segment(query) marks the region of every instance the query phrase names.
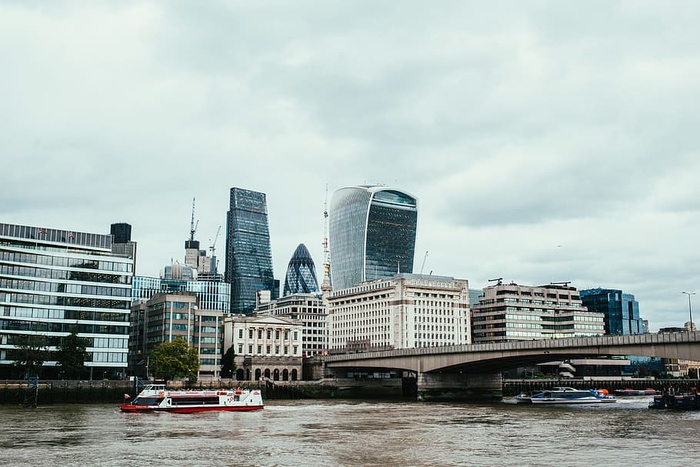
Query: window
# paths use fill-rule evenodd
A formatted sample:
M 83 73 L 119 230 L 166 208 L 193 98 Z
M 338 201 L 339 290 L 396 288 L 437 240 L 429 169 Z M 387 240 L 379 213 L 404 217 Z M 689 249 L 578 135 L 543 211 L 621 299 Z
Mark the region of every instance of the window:
M 242 339 L 243 337 L 243 329 L 239 329 L 239 334 L 238 332 L 239 336 L 238 335 L 239 339 Z

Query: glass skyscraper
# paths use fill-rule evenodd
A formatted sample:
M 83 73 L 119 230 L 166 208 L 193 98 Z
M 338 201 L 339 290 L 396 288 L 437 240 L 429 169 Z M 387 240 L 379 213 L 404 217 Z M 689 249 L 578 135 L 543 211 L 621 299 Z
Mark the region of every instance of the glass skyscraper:
M 230 209 L 227 213 L 225 281 L 231 285 L 231 314 L 250 314 L 254 310 L 256 302 L 256 291 L 261 290 L 270 290 L 272 299 L 277 298 L 278 292 L 273 274 L 268 218 L 265 194 L 235 187 L 230 189 Z
M 581 290 L 580 295 L 583 305 L 587 307 L 589 311 L 599 312 L 604 314 L 605 332 L 609 335 L 619 335 L 642 334 L 645 332 L 644 324 L 639 314 L 639 305 L 633 294 L 623 293 L 621 290 L 597 288 L 593 289 Z
M 418 211 L 416 198 L 409 194 L 395 189 L 379 186 L 356 186 L 342 188 L 336 191 L 332 199 L 329 215 L 329 232 L 332 286 L 334 290 L 349 288 L 362 282 L 393 277 L 396 273 L 413 273 L 413 265 Z
M 126 370 L 129 332 L 129 320 L 134 262 L 134 258 L 113 253 L 113 235 L 107 235 L 0 223 L 0 378 L 13 378 L 15 362 L 21 359 L 21 350 L 29 338 L 49 352 L 42 369 L 42 377 L 61 377 L 56 354 L 65 339 L 73 330 L 87 341 L 88 359 L 85 364 L 93 378 L 116 377 Z
M 314 263 L 308 250 L 304 244 L 300 244 L 296 249 L 288 264 L 282 296 L 293 294 L 318 292 L 319 290 Z

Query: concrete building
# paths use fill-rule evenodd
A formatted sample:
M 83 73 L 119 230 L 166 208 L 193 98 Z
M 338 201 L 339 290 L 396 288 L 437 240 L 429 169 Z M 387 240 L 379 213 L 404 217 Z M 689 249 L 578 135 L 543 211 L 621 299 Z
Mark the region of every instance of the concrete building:
M 418 200 L 413 196 L 400 190 L 379 186 L 355 186 L 338 189 L 332 197 L 329 215 L 329 234 L 331 265 L 330 277 L 333 289 L 346 289 L 367 281 L 390 278 L 399 273 L 413 273 L 413 268 L 418 210 Z
M 308 293 L 288 295 L 272 301 L 261 301 L 255 309 L 258 316 L 270 315 L 286 317 L 302 324 L 301 334 L 302 356 L 309 357 L 325 353 L 328 348 L 327 308 L 323 297 L 319 294 Z
M 606 335 L 623 335 L 644 334 L 645 330 L 644 321 L 640 318 L 639 309 L 639 304 L 635 299 L 634 295 L 615 289 L 607 289 L 597 288 L 581 290 L 580 295 L 583 305 L 590 311 L 602 313 L 604 315 L 605 331 Z
M 134 258 L 113 253 L 114 236 L 110 235 L 0 223 L 0 379 L 16 378 L 14 365 L 20 346 L 31 338 L 49 350 L 49 358 L 45 361 L 41 377 L 58 378 L 60 373 L 54 353 L 73 329 L 77 329 L 78 336 L 87 340 L 89 357 L 86 363 L 92 378 L 120 377 L 126 371 L 129 330 L 129 309 L 131 301 Z
M 498 284 L 484 288 L 478 304 L 472 308 L 473 343 L 488 343 L 515 340 L 526 340 L 555 338 L 600 336 L 604 335 L 604 317 L 602 313 L 588 311 L 583 305 L 577 289 L 568 285 L 554 284 L 534 287 L 512 283 L 503 285 L 499 280 Z
M 333 291 L 328 299 L 329 329 L 329 351 L 361 351 L 471 344 L 468 281 L 441 276 L 405 274 L 398 274 L 389 279 L 366 282 L 351 288 Z
M 234 348 L 236 369 L 236 379 L 240 381 L 259 381 L 264 378 L 274 381 L 295 381 L 301 379 L 302 371 L 302 324 L 298 321 L 286 318 L 268 315 L 258 316 L 245 316 L 239 315 L 225 318 L 224 323 L 224 354 L 230 347 Z
M 179 337 L 198 349 L 200 365 L 198 379 L 215 379 L 219 376 L 221 365 L 221 352 L 223 337 L 223 323 L 224 313 L 220 310 L 203 309 L 199 307 L 197 295 L 192 292 L 176 292 L 172 293 L 157 293 L 147 301 L 133 302 L 131 314 L 129 354 L 130 358 L 129 366 L 134 374 L 142 377 L 155 376 L 148 369 L 149 361 L 153 350 L 157 345 L 174 340 Z

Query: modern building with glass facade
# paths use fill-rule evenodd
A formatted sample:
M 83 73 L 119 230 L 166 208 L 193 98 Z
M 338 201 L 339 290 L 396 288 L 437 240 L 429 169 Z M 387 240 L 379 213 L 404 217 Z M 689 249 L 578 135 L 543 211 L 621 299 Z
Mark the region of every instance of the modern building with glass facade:
M 315 270 L 315 265 L 308 250 L 304 244 L 300 244 L 296 249 L 288 264 L 282 296 L 293 294 L 306 294 L 318 292 L 319 288 Z
M 342 188 L 336 191 L 333 196 L 329 213 L 329 238 L 331 265 L 331 282 L 334 290 L 352 287 L 366 281 L 389 278 L 399 273 L 412 273 L 417 225 L 418 203 L 414 196 L 396 189 L 379 186 L 356 186 Z
M 490 343 L 517 340 L 527 340 L 551 338 L 582 337 L 594 337 L 604 335 L 604 314 L 585 309 L 576 287 L 556 284 L 540 286 L 526 286 L 513 283 L 507 284 L 498 284 L 484 288 L 477 304 L 472 309 L 473 343 Z
M 13 370 L 20 346 L 30 336 L 38 337 L 49 352 L 40 377 L 52 378 L 61 377 L 55 355 L 64 340 L 76 327 L 78 336 L 87 340 L 88 359 L 85 364 L 93 378 L 121 377 L 127 368 L 130 306 L 131 302 L 134 259 L 112 253 L 113 236 L 109 235 L 0 223 L 0 379 L 18 377 Z
M 257 290 L 270 290 L 273 299 L 279 295 L 279 287 L 274 280 L 266 200 L 266 194 L 234 187 L 230 191 L 230 209 L 227 213 L 226 234 L 226 252 L 225 281 L 231 285 L 231 312 L 237 314 L 251 314 L 255 307 Z
M 159 293 L 176 293 L 187 292 L 195 294 L 199 308 L 203 309 L 220 311 L 225 314 L 229 314 L 230 306 L 230 285 L 221 280 L 217 281 L 207 281 L 178 279 L 156 278 L 144 276 L 135 276 L 132 297 L 133 301 L 145 301 L 149 300 Z
M 605 332 L 609 335 L 621 335 L 644 334 L 645 330 L 644 323 L 639 314 L 639 304 L 635 299 L 634 295 L 616 289 L 612 289 L 594 288 L 596 289 L 585 289 L 580 291 L 581 300 L 588 310 L 604 314 L 605 319 Z

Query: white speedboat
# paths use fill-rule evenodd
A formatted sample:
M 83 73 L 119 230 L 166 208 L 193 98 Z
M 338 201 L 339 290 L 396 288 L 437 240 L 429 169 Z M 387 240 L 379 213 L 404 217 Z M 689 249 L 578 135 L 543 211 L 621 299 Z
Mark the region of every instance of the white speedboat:
M 556 387 L 534 394 L 530 398 L 531 404 L 585 404 L 612 403 L 616 402 L 616 398 L 603 391 L 592 389 L 578 389 L 570 387 Z

